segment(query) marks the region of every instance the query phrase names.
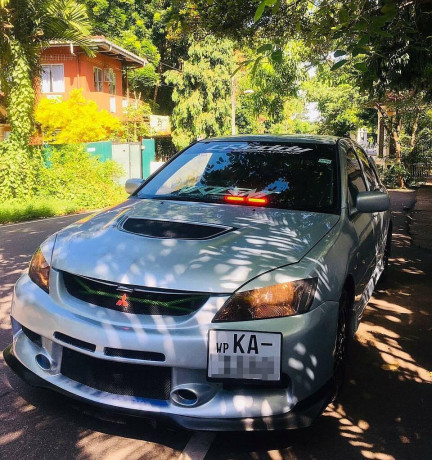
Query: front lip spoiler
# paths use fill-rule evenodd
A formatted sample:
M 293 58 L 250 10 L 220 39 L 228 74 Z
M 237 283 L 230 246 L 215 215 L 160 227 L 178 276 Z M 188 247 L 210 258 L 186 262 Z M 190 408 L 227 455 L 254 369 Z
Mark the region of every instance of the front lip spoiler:
M 126 409 L 88 400 L 56 386 L 38 376 L 23 365 L 14 355 L 12 343 L 2 351 L 5 361 L 16 374 L 27 383 L 33 386 L 51 390 L 84 403 L 92 405 L 104 410 L 120 414 L 155 420 L 168 424 L 174 423 L 182 428 L 203 431 L 266 431 L 305 428 L 309 427 L 324 410 L 331 401 L 334 395 L 334 384 L 331 379 L 315 393 L 299 403 L 288 413 L 275 415 L 252 418 L 208 418 L 155 413 L 148 413 L 133 409 Z

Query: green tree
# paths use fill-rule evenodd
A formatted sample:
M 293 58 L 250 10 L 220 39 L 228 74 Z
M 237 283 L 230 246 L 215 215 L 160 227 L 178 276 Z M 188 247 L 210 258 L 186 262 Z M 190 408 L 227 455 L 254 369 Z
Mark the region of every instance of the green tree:
M 31 163 L 31 154 L 28 146 L 33 130 L 33 111 L 35 99 L 34 81 L 39 72 L 40 51 L 52 40 L 61 40 L 72 41 L 90 52 L 86 38 L 90 30 L 85 7 L 74 0 L 4 0 L 0 6 L 0 81 L 2 90 L 5 94 L 9 121 L 11 125 L 11 134 L 8 140 L 0 149 L 0 187 L 2 196 L 14 196 L 24 192 L 34 178 L 33 169 L 35 165 Z
M 152 40 L 152 19 L 155 9 L 155 1 L 121 0 L 89 0 L 85 2 L 92 25 L 92 29 L 94 33 L 103 34 L 118 42 L 129 50 L 147 58 L 152 64 L 157 65 L 159 58 L 158 51 Z
M 279 132 L 285 132 L 293 127 L 291 121 L 303 112 L 304 107 L 299 94 L 300 83 L 306 77 L 301 65 L 304 55 L 304 47 L 300 42 L 290 41 L 283 49 L 271 54 L 266 58 L 255 61 L 254 66 L 243 66 L 235 73 L 237 101 L 236 123 L 241 133 L 261 133 L 274 132 L 275 128 Z M 243 62 L 253 61 L 253 51 L 243 46 L 244 52 L 238 53 L 238 61 Z M 264 44 L 263 49 L 268 48 L 268 44 Z
M 0 39 L 0 82 L 7 99 L 8 117 L 11 124 L 11 131 L 10 142 L 14 142 L 23 147 L 27 146 L 33 129 L 32 116 L 35 96 L 34 87 L 34 80 L 39 72 L 40 53 L 44 46 L 48 46 L 50 40 L 69 40 L 82 46 L 89 51 L 88 43 L 85 38 L 89 33 L 89 23 L 84 6 L 73 0 L 4 0 L 4 7 L 0 7 L 1 32 Z
M 124 113 L 125 117 L 121 127 L 116 134 L 116 138 L 128 142 L 138 142 L 144 137 L 149 137 L 151 134 L 149 124 L 149 116 L 151 113 L 151 106 L 147 103 L 142 102 L 137 105 L 130 104 Z
M 144 69 L 128 70 L 130 86 L 136 97 L 147 99 L 153 98 L 153 90 L 158 81 L 157 69 L 160 57 L 159 52 L 153 41 L 152 33 L 153 25 L 153 17 L 160 2 L 156 0 L 146 2 L 135 0 L 87 0 L 86 5 L 92 25 L 93 34 L 103 34 L 129 50 L 148 59 L 149 63 Z
M 365 126 L 371 128 L 368 116 L 371 109 L 367 109 L 367 98 L 361 94 L 358 87 L 354 85 L 350 74 L 341 69 L 331 72 L 329 65 L 326 63 L 317 67 L 315 75 L 303 83 L 303 89 L 309 102 L 317 102 L 321 117 L 319 124 L 319 132 L 322 134 L 344 136 L 360 127 Z M 375 111 L 375 126 L 377 116 Z
M 129 82 L 129 86 L 132 91 L 132 93 L 136 99 L 142 99 L 146 100 L 153 99 L 153 90 L 159 82 L 159 76 L 156 69 L 153 65 L 146 65 L 145 67 L 139 68 L 133 71 L 128 74 Z
M 153 100 L 153 110 L 162 114 L 170 114 L 174 106 L 171 99 L 172 87 L 162 84 L 162 74 L 168 69 L 178 68 L 180 60 L 187 58 L 188 40 L 194 34 L 186 34 L 182 29 L 178 28 L 176 22 L 172 20 L 172 2 L 168 0 L 149 0 L 145 1 L 137 0 L 88 0 L 86 4 L 93 26 L 93 33 L 106 35 L 126 48 L 148 59 L 150 63 L 145 68 L 129 71 L 129 78 L 131 90 L 139 97 L 146 100 Z
M 229 133 L 230 128 L 231 74 L 234 68 L 234 55 L 233 44 L 228 40 L 218 40 L 209 36 L 199 42 L 192 42 L 189 48 L 188 57 L 184 62 L 180 71 L 174 70 L 165 72 L 165 81 L 174 86 L 172 97 L 175 105 L 172 115 L 173 134 L 173 141 L 177 148 L 182 148 L 198 137 L 216 136 Z
M 282 49 L 288 41 L 295 38 L 302 39 L 310 51 L 310 59 L 313 63 L 324 62 L 334 51 L 333 71 L 350 63 L 353 84 L 366 94 L 369 102 L 386 118 L 387 114 L 386 107 L 395 100 L 407 100 L 406 111 L 399 102 L 395 117 L 385 121 L 386 129 L 395 146 L 397 163 L 401 161 L 401 126 L 402 112 L 409 112 L 410 96 L 414 95 L 425 106 L 432 97 L 432 48 L 431 29 L 432 1 L 378 0 L 324 0 L 312 3 L 307 0 L 260 0 L 256 1 L 224 0 L 210 6 L 205 0 L 176 0 L 176 8 L 179 12 L 184 11 L 187 4 L 196 11 L 190 22 L 198 21 L 211 30 L 224 36 L 244 36 L 250 39 L 266 39 L 269 45 L 267 49 L 258 49 L 257 59 L 275 52 L 275 47 Z M 235 17 L 227 13 L 236 11 Z

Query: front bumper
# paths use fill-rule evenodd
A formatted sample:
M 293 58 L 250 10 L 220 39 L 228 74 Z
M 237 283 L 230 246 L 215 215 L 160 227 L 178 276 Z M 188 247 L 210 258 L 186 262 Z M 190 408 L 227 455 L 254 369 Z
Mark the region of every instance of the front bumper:
M 260 431 L 304 428 L 310 426 L 323 411 L 332 399 L 335 391 L 333 380 L 330 380 L 315 393 L 297 405 L 287 413 L 273 416 L 238 418 L 214 419 L 190 416 L 159 413 L 152 413 L 151 418 L 162 422 L 171 423 L 190 430 L 213 431 Z M 45 380 L 29 370 L 15 357 L 11 343 L 3 352 L 4 360 L 14 372 L 27 383 L 35 387 L 51 390 L 84 403 L 89 403 L 97 407 L 121 414 L 136 416 L 145 418 L 146 414 L 139 410 L 125 408 L 90 400 L 68 391 Z
M 6 361 L 14 371 L 30 384 L 50 389 L 98 406 L 143 417 L 169 419 L 186 428 L 202 430 L 267 430 L 309 426 L 325 407 L 331 394 L 332 358 L 337 319 L 337 303 L 325 303 L 307 314 L 296 317 L 241 323 L 211 324 L 209 320 L 221 306 L 211 302 L 193 316 L 165 320 L 161 318 L 141 319 L 136 316 L 93 307 L 68 296 L 61 288 L 57 275 L 53 273 L 54 285 L 49 296 L 24 275 L 17 284 L 11 313 L 15 321 L 13 345 L 4 351 Z M 283 387 L 230 386 L 207 380 L 207 331 L 211 327 L 238 330 L 248 330 L 252 327 L 259 332 L 283 332 L 282 361 L 282 372 L 286 378 Z M 200 396 L 193 405 L 181 405 L 172 396 L 165 399 L 154 399 L 101 391 L 66 377 L 61 371 L 62 352 L 65 348 L 102 360 L 145 365 L 171 367 L 171 392 L 177 388 L 193 389 Z M 166 355 L 163 362 L 145 361 L 107 356 L 102 352 L 106 346 L 127 350 L 139 350 Z M 58 332 L 96 345 L 93 352 L 55 338 Z M 41 344 L 36 344 L 22 332 L 21 324 L 41 336 Z M 38 354 L 46 355 L 53 364 L 49 370 L 44 370 L 35 360 Z

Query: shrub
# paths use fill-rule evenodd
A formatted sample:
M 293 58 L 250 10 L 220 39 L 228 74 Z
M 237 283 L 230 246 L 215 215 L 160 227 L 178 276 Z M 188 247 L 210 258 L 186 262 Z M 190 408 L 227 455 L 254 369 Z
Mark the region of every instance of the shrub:
M 150 133 L 149 124 L 148 120 L 151 113 L 151 106 L 147 103 L 139 103 L 136 107 L 131 103 L 124 113 L 125 117 L 121 127 L 116 131 L 115 136 L 118 140 L 129 142 L 137 142 L 140 137 L 148 137 Z
M 383 182 L 386 187 L 391 188 L 399 188 L 399 179 L 398 181 L 399 176 L 402 176 L 404 183 L 408 186 L 411 182 L 411 177 L 409 172 L 406 168 L 403 163 L 394 163 L 385 170 L 383 176 Z
M 86 152 L 82 145 L 67 145 L 60 147 L 53 147 L 49 149 L 46 158 L 48 164 L 40 172 L 38 180 L 38 196 L 43 197 L 53 197 L 75 203 L 84 209 L 100 208 L 120 202 L 127 197 L 123 188 L 114 181 L 123 175 L 122 167 L 112 160 L 103 162 Z
M 74 213 L 81 210 L 80 206 L 65 200 L 59 200 L 51 198 L 44 199 L 38 198 L 34 198 L 29 200 L 15 199 L 4 201 L 0 203 L 0 224 L 23 221 L 33 219 L 44 217 L 51 217 Z
M 36 120 L 41 126 L 45 141 L 59 144 L 89 142 L 92 142 L 109 139 L 112 133 L 120 129 L 121 123 L 119 119 L 109 113 L 105 110 L 100 110 L 95 102 L 84 98 L 82 94 L 82 90 L 73 90 L 70 95 L 70 98 L 64 101 L 44 98 L 40 102 L 36 110 L 35 116 Z

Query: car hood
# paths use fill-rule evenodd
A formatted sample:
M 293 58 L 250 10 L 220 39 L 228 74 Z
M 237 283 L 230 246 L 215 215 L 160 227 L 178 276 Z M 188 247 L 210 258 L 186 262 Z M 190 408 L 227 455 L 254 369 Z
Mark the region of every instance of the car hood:
M 285 265 L 297 263 L 338 221 L 338 215 L 224 204 L 215 204 L 191 202 L 130 199 L 121 205 L 91 217 L 83 219 L 58 233 L 53 253 L 51 265 L 55 269 L 111 282 L 157 288 L 224 293 L 232 293 L 249 280 L 265 272 Z M 184 239 L 149 237 L 127 232 L 120 229 L 126 218 L 159 220 L 174 222 L 229 226 L 230 231 L 209 239 Z

